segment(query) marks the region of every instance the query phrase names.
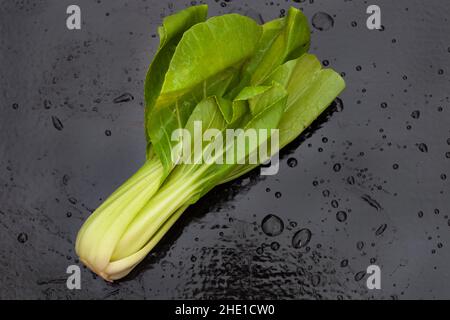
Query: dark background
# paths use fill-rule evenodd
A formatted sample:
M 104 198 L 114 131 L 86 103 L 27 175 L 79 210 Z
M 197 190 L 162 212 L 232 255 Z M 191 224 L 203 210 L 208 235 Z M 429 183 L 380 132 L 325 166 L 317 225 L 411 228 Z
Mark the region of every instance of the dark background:
M 343 109 L 335 105 L 304 135 L 285 150 L 279 175 L 262 178 L 256 171 L 232 183 L 216 188 L 188 211 L 139 267 L 122 281 L 110 285 L 82 268 L 82 290 L 66 290 L 66 267 L 71 264 L 80 264 L 74 252 L 74 240 L 82 223 L 99 204 L 144 162 L 145 142 L 143 127 L 143 80 L 158 43 L 156 31 L 163 17 L 191 4 L 187 1 L 75 1 L 81 7 L 82 30 L 70 32 L 66 27 L 66 7 L 74 1 L 0 1 L 0 298 L 78 299 L 251 298 L 363 299 L 450 298 L 450 219 L 450 103 L 449 99 L 450 77 L 450 4 L 446 1 L 350 1 L 346 0 L 266 1 L 210 1 L 210 15 L 236 12 L 267 21 L 277 17 L 291 5 L 301 8 L 310 20 L 319 11 L 327 14 L 334 20 L 319 19 L 316 26 L 325 30 L 313 29 L 311 51 L 336 71 L 345 73 L 347 88 L 342 94 Z M 379 264 L 382 274 L 382 290 L 367 290 L 364 272 L 369 264 Z M 278 236 L 266 236 L 260 224 L 268 214 L 277 215 L 284 222 L 284 231 Z M 369 31 L 366 26 L 368 4 L 378 4 L 381 8 L 383 31 Z M 313 235 L 307 247 L 296 249 L 291 245 L 295 232 L 306 227 Z M 113 101 L 126 92 L 135 99 L 119 103 Z M 341 223 L 336 216 L 338 211 L 344 211 L 348 218 Z

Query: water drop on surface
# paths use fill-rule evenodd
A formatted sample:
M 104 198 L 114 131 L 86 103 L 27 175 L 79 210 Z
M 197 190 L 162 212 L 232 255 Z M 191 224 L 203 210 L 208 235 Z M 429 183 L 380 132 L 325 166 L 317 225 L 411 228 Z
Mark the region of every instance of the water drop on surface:
M 51 101 L 46 99 L 43 104 L 44 104 L 44 108 L 48 110 L 49 109 L 51 108 L 52 104 L 52 102 Z
M 280 244 L 277 242 L 272 242 L 270 246 L 272 250 L 276 251 L 280 248 Z
M 331 202 L 331 206 L 334 208 L 338 208 L 339 206 L 339 202 L 336 200 L 332 200 Z
M 28 238 L 28 235 L 25 233 L 20 233 L 17 238 L 17 239 L 20 243 L 24 243 L 27 242 Z
M 134 97 L 129 93 L 125 93 L 121 95 L 115 98 L 114 97 L 113 103 L 119 103 L 128 102 L 134 99 Z
M 13 103 L 12 106 L 13 109 L 16 110 L 20 107 L 19 106 L 18 103 Z
M 353 176 L 349 176 L 347 179 L 347 183 L 351 185 L 354 185 L 355 183 L 355 178 Z
M 347 218 L 347 213 L 344 211 L 338 211 L 336 214 L 336 219 L 340 222 L 345 222 Z
M 418 110 L 416 110 L 411 113 L 411 117 L 414 119 L 418 119 L 420 116 L 420 111 Z
M 64 126 L 63 125 L 61 121 L 58 117 L 54 116 L 52 116 L 52 121 L 53 125 L 55 128 L 56 129 L 60 131 L 62 130 Z
M 269 236 L 276 236 L 280 234 L 281 234 L 284 229 L 284 224 L 282 220 L 278 216 L 271 214 L 269 214 L 262 220 L 261 227 L 264 233 Z
M 109 130 L 105 130 L 105 135 L 107 136 L 111 136 L 111 131 Z
M 336 110 L 338 112 L 342 112 L 344 108 L 344 105 L 342 99 L 338 98 L 337 98 L 333 101 L 332 105 L 332 109 Z
M 305 246 L 310 242 L 312 234 L 310 230 L 305 228 L 296 232 L 293 237 L 292 242 L 293 247 L 297 249 L 305 247 Z
M 317 287 L 320 283 L 320 279 L 321 281 L 320 275 L 316 274 L 311 276 L 311 282 L 312 286 Z
M 359 281 L 363 279 L 366 274 L 366 271 L 359 271 L 361 272 L 356 273 L 354 278 L 355 278 L 356 281 Z
M 70 178 L 69 177 L 66 173 L 64 176 L 63 174 L 62 181 L 63 185 L 67 186 Z
M 288 166 L 292 168 L 297 166 L 298 162 L 297 159 L 293 158 L 289 158 L 287 161 Z
M 312 24 L 314 28 L 320 31 L 324 31 L 328 30 L 334 26 L 334 21 L 332 17 L 328 14 L 324 12 L 317 12 L 312 18 Z
M 347 267 L 348 265 L 348 261 L 349 260 L 345 259 L 341 261 L 340 266 L 343 267 Z
M 341 169 L 341 164 L 337 163 L 333 165 L 333 169 L 335 172 L 339 172 Z
M 383 224 L 379 226 L 375 233 L 376 236 L 379 236 L 383 234 L 387 227 L 387 224 Z
M 421 143 L 417 144 L 417 146 L 420 151 L 424 153 L 427 153 L 428 152 L 428 148 L 426 144 L 424 143 Z
M 364 247 L 364 242 L 362 241 L 358 241 L 356 246 L 358 250 L 362 250 Z
M 281 192 L 275 192 L 275 197 L 277 198 L 281 198 L 282 195 Z

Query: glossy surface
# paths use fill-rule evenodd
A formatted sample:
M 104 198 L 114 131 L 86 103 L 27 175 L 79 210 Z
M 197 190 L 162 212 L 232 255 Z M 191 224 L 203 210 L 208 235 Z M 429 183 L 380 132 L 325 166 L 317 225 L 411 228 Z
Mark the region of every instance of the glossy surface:
M 82 289 L 71 291 L 66 288 L 66 267 L 71 264 L 79 264 L 74 253 L 74 240 L 79 227 L 92 210 L 140 166 L 145 156 L 143 121 L 143 82 L 149 62 L 158 44 L 156 29 L 163 17 L 191 3 L 186 1 L 161 2 L 148 0 L 125 3 L 121 1 L 78 1 L 82 11 L 82 31 L 68 31 L 65 26 L 67 1 L 8 1 L 1 5 L 0 22 L 0 298 L 78 299 L 83 298 L 308 298 L 450 298 L 449 277 L 450 252 L 446 249 L 450 239 L 450 126 L 449 76 L 450 72 L 449 7 L 447 1 L 378 1 L 382 14 L 383 31 L 369 31 L 365 26 L 367 4 L 362 1 L 273 1 L 210 1 L 210 15 L 231 12 L 244 13 L 260 21 L 277 17 L 291 5 L 303 8 L 310 22 L 315 15 L 311 49 L 325 64 L 345 74 L 347 88 L 335 105 L 308 132 L 284 150 L 279 175 L 261 178 L 256 171 L 236 181 L 215 189 L 187 212 L 144 262 L 127 279 L 110 285 L 82 268 Z M 367 290 L 365 270 L 369 264 L 379 264 L 382 274 L 382 290 Z

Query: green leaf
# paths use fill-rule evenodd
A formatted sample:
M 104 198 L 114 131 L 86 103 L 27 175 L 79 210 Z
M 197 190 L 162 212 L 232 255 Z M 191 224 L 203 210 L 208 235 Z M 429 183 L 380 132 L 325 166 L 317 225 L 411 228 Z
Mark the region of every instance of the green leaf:
M 284 147 L 302 133 L 331 103 L 345 87 L 345 82 L 337 73 L 330 69 L 321 70 L 321 64 L 314 55 L 308 54 L 304 54 L 299 58 L 287 62 L 279 67 L 271 74 L 266 82 L 274 81 L 283 86 L 288 91 L 288 97 L 284 112 L 278 126 L 279 130 L 279 145 L 280 149 Z M 257 167 L 258 165 L 249 165 L 237 166 L 226 175 L 220 183 L 231 181 Z
M 144 88 L 145 106 L 145 115 L 144 119 L 146 128 L 148 128 L 149 115 L 153 109 L 156 100 L 160 93 L 169 64 L 175 51 L 176 47 L 185 31 L 194 25 L 198 23 L 206 20 L 207 10 L 207 5 L 202 5 L 198 6 L 193 6 L 165 18 L 162 25 L 158 30 L 160 38 L 160 44 L 157 52 L 147 72 Z M 146 130 L 147 144 L 149 148 L 150 142 L 150 138 L 148 134 L 148 130 Z
M 232 91 L 231 96 L 235 95 L 245 86 L 253 86 L 262 84 L 272 72 L 277 67 L 289 60 L 294 59 L 300 56 L 308 50 L 310 41 L 310 31 L 307 19 L 300 10 L 291 7 L 288 12 L 285 18 L 273 20 L 263 25 L 263 33 L 259 42 L 258 47 L 254 55 L 244 67 L 241 78 L 240 85 Z
M 167 175 L 173 167 L 171 154 L 174 143 L 170 138 L 172 132 L 178 128 L 183 128 L 195 106 L 204 98 L 214 95 L 220 97 L 239 74 L 239 70 L 246 59 L 252 55 L 260 37 L 262 28 L 249 18 L 234 14 L 230 14 L 209 19 L 205 22 L 196 24 L 183 34 L 182 39 L 178 44 L 167 71 L 162 89 L 151 114 L 147 115 L 147 131 L 155 151 L 163 165 Z
M 289 80 L 284 83 L 285 87 L 288 92 L 288 99 L 285 111 L 279 125 L 280 133 L 280 147 L 282 148 L 293 140 L 319 116 L 331 103 L 340 93 L 345 87 L 345 83 L 341 76 L 331 69 L 321 69 L 321 65 L 315 56 L 308 54 L 304 54 L 303 56 L 293 61 L 288 62 L 278 70 L 274 72 L 272 80 L 277 81 L 280 73 L 285 74 L 290 74 Z

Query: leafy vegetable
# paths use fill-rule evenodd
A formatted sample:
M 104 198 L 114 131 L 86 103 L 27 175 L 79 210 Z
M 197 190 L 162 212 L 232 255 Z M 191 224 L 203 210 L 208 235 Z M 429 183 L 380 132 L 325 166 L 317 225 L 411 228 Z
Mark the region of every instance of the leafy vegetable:
M 317 118 L 345 87 L 343 79 L 331 69 L 322 69 L 320 62 L 312 55 L 308 54 L 310 32 L 306 17 L 298 10 L 291 7 L 286 17 L 268 22 L 261 26 L 249 18 L 235 14 L 229 14 L 206 19 L 207 6 L 191 7 L 166 18 L 159 30 L 160 46 L 148 71 L 145 84 L 145 125 L 147 140 L 147 159 L 143 166 L 105 201 L 86 221 L 79 232 L 76 243 L 76 251 L 82 261 L 93 271 L 110 281 L 124 277 L 145 257 L 187 208 L 217 185 L 236 178 L 258 166 L 278 151 L 271 143 L 277 141 L 282 148 L 294 139 Z M 199 142 L 195 138 L 196 126 L 201 122 L 203 130 L 212 129 L 208 139 Z M 253 143 L 246 137 L 250 129 L 268 132 Z M 178 141 L 173 139 L 174 132 L 188 133 Z M 226 136 L 230 129 L 236 129 L 231 137 Z M 267 149 L 265 155 L 260 152 L 263 148 Z M 194 144 L 194 150 L 185 146 Z M 243 148 L 233 148 L 241 144 Z

